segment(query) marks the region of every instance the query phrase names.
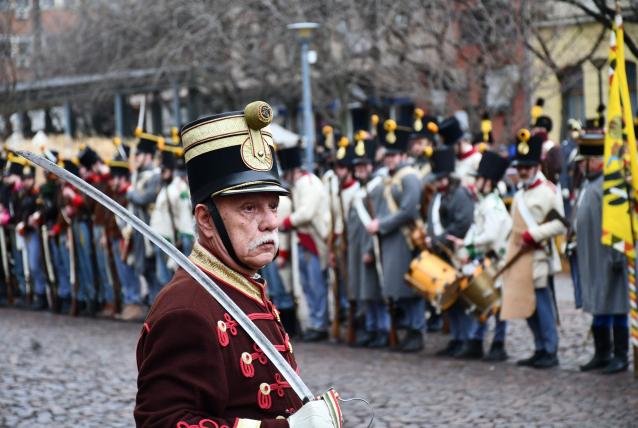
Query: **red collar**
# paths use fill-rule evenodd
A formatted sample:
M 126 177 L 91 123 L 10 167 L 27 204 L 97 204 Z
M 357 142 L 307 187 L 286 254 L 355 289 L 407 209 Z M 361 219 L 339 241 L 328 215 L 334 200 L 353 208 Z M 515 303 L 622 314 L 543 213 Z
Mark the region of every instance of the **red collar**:
M 533 183 L 526 187 L 526 190 L 530 190 L 535 188 L 542 184 L 543 182 L 544 181 L 540 178 L 536 178 L 536 179 Z
M 471 149 L 464 153 L 459 156 L 458 157 L 459 160 L 463 160 L 471 156 L 476 153 L 477 153 L 477 151 L 475 147 L 472 147 Z
M 342 189 L 347 189 L 353 186 L 357 182 L 355 179 L 351 179 L 346 181 L 341 185 Z

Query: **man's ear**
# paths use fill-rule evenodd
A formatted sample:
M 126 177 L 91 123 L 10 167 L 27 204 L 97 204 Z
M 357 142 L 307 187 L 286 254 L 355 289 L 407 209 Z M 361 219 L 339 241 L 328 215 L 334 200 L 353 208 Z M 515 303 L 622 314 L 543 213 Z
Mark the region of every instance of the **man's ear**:
M 194 215 L 199 232 L 206 238 L 211 239 L 215 232 L 215 228 L 213 224 L 212 219 L 209 212 L 207 207 L 203 204 L 196 204 Z

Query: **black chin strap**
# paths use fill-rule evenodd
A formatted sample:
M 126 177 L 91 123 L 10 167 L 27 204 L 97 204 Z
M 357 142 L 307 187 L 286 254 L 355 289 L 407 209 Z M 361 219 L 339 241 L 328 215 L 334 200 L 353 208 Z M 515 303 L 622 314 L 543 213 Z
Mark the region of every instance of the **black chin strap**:
M 234 250 L 232 243 L 230 239 L 223 221 L 219 212 L 215 205 L 211 197 L 210 199 L 206 201 L 206 205 L 211 216 L 225 248 L 228 253 L 233 260 L 240 266 L 246 269 L 251 270 L 251 268 L 247 266 L 239 260 Z

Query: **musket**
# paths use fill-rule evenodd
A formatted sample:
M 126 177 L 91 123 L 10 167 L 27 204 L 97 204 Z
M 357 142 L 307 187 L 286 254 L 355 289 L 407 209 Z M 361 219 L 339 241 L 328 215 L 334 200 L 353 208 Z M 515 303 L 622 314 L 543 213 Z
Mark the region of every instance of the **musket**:
M 23 268 L 25 279 L 25 303 L 30 304 L 32 300 L 32 292 L 31 273 L 29 263 L 28 252 L 28 248 L 27 243 L 25 237 L 21 235 L 20 231 L 24 231 L 25 226 L 23 222 L 21 226 L 19 223 L 16 229 L 16 233 L 22 240 L 21 256 Z
M 101 286 L 100 288 L 101 279 L 98 266 L 96 248 L 100 244 L 95 242 L 94 236 L 95 236 L 93 227 L 94 225 L 90 215 L 87 222 L 89 242 L 91 243 L 90 260 L 91 261 L 94 287 L 94 295 L 92 301 L 92 305 L 89 304 L 89 312 L 92 316 L 98 311 L 99 305 L 99 301 Z M 89 300 L 86 302 L 91 302 L 90 296 L 86 296 Z M 102 284 L 102 287 L 106 287 L 108 284 Z
M 156 245 L 170 257 L 174 259 L 180 267 L 188 273 L 234 318 L 277 369 L 303 402 L 314 400 L 315 396 L 292 367 L 262 332 L 224 291 L 205 273 L 196 266 L 190 259 L 180 252 L 168 241 L 154 231 L 140 219 L 99 190 L 76 176 L 44 158 L 28 151 L 18 151 L 17 153 L 37 165 L 65 180 L 115 214 Z
M 9 305 L 13 305 L 14 301 L 13 290 L 13 285 L 11 276 L 10 271 L 9 260 L 7 252 L 8 252 L 6 235 L 4 226 L 0 226 L 0 250 L 3 273 L 4 278 L 7 289 L 7 299 Z
M 49 244 L 48 227 L 44 224 L 40 226 L 41 245 L 46 269 L 46 297 L 50 309 L 54 309 L 56 301 L 56 294 L 55 286 L 56 282 L 55 271 L 53 265 Z
M 72 316 L 78 316 L 78 297 L 79 285 L 77 279 L 77 264 L 75 246 L 72 226 L 72 222 L 68 222 L 67 232 L 67 242 L 69 253 L 69 270 L 70 274 L 71 296 L 71 307 L 70 311 Z
M 114 299 L 114 303 L 115 313 L 120 313 L 122 305 L 121 292 L 121 284 L 119 278 L 117 274 L 117 269 L 111 241 L 109 240 L 108 233 L 105 227 L 104 236 L 106 244 L 107 268 L 107 272 L 110 274 L 111 282 L 113 286 Z
M 334 312 L 331 330 L 331 335 L 339 342 L 341 338 L 340 315 L 340 291 L 339 276 L 340 266 L 338 258 L 337 248 L 335 243 L 336 239 L 335 233 L 336 221 L 334 214 L 334 200 L 333 183 L 332 181 L 336 176 L 329 178 L 330 203 L 331 221 L 330 251 L 335 258 L 335 264 L 333 270 L 332 286 L 334 299 L 333 303 L 334 307 Z

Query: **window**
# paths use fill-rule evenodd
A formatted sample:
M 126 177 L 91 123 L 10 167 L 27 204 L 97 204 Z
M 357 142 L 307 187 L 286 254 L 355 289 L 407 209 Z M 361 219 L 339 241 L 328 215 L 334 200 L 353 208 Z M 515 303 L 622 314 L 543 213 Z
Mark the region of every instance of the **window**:
M 632 110 L 633 108 L 633 112 L 634 116 L 638 110 L 638 100 L 637 85 L 638 87 L 637 76 L 636 63 L 630 61 L 626 61 L 626 71 L 628 87 L 630 95 L 631 105 Z
M 31 0 L 14 0 L 14 5 L 15 17 L 18 19 L 28 19 L 29 17 L 31 6 Z
M 11 56 L 16 66 L 21 68 L 25 68 L 29 66 L 31 57 L 32 40 L 31 37 L 21 36 L 13 36 L 11 39 Z
M 566 104 L 563 109 L 567 116 L 560 119 L 564 122 L 571 118 L 579 120 L 584 124 L 585 118 L 584 88 L 583 81 L 583 75 L 581 67 L 573 67 L 570 69 L 566 70 L 564 79 L 561 83 L 561 87 L 563 98 L 563 100 Z
M 0 59 L 4 59 L 12 57 L 11 56 L 11 40 L 8 36 L 2 35 L 0 35 Z

